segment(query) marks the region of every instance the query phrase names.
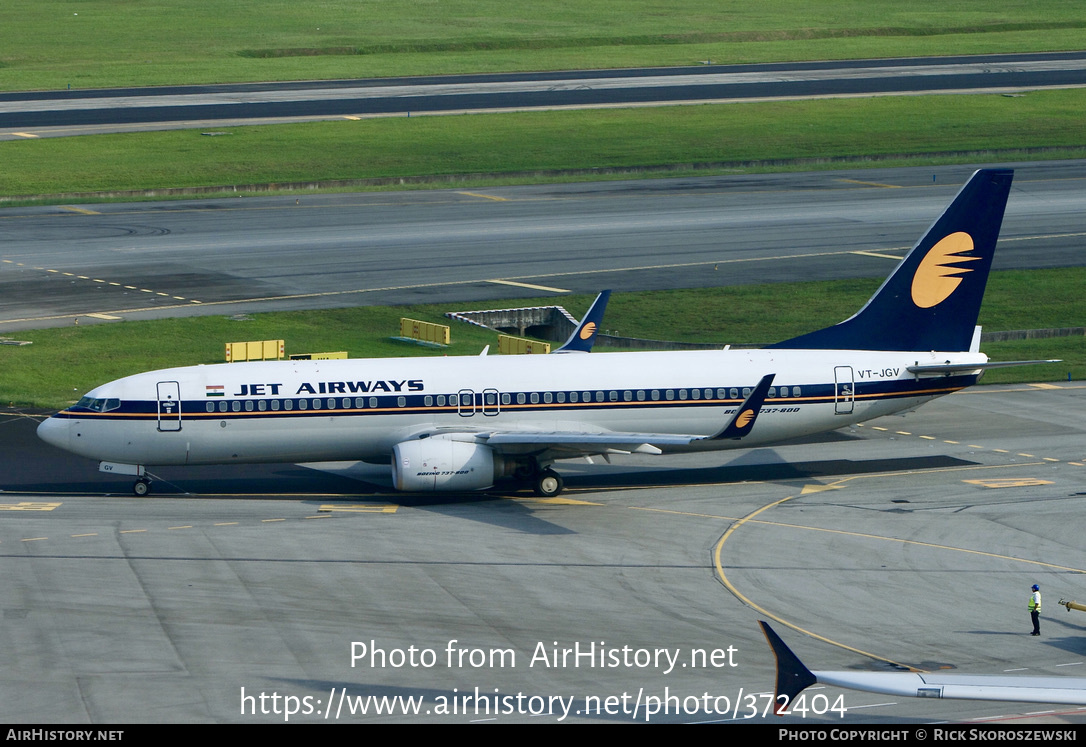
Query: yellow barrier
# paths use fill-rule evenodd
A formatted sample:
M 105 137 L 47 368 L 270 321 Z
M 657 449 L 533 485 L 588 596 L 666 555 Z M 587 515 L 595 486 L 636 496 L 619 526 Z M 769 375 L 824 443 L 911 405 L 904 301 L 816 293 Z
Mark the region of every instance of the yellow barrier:
M 225 344 L 225 362 L 237 362 L 259 360 L 276 360 L 284 358 L 285 350 L 284 340 L 263 340 L 265 341 L 233 342 Z
M 505 335 L 499 335 L 499 354 L 549 354 L 551 345 L 548 343 L 536 341 Z
M 450 340 L 450 326 L 431 323 L 401 317 L 400 328 L 400 336 L 425 342 L 448 345 Z
M 347 359 L 349 354 L 345 351 L 339 351 L 337 352 L 316 353 L 306 354 L 293 354 L 289 356 L 289 360 L 320 360 L 343 359 Z

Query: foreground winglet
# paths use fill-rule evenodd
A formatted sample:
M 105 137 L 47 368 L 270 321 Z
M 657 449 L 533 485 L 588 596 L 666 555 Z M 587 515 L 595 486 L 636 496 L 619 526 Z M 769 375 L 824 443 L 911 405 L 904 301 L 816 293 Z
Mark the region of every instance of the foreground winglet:
M 597 297 L 588 311 L 583 318 L 578 326 L 564 344 L 555 350 L 554 353 L 584 352 L 590 352 L 596 339 L 611 292 L 610 290 L 604 290 Z
M 777 660 L 775 713 L 780 716 L 803 689 L 815 683 L 898 697 L 1084 705 L 1086 701 L 1086 678 L 1058 676 L 1018 676 L 909 671 L 893 672 L 878 672 L 854 670 L 811 672 L 764 621 L 759 622 Z
M 758 621 L 776 659 L 777 669 L 774 703 L 774 711 L 776 715 L 781 715 L 801 691 L 817 682 L 815 675 L 809 670 L 787 646 L 765 621 Z
M 712 440 L 735 439 L 741 439 L 749 434 L 765 401 L 769 389 L 775 377 L 775 374 L 768 374 L 761 379 L 759 383 L 741 405 L 727 425 L 717 435 L 711 436 Z

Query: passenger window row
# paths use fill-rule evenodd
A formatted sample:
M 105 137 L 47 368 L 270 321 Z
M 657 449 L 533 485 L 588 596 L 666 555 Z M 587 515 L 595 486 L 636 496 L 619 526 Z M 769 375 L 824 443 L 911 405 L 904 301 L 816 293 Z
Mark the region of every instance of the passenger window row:
M 352 409 L 377 408 L 380 400 L 376 397 L 337 398 L 327 398 L 255 400 L 210 401 L 205 404 L 207 413 L 218 412 L 288 411 Z M 407 406 L 406 397 L 400 396 L 397 399 L 397 406 L 402 407 Z
M 664 401 L 717 400 L 745 398 L 751 394 L 751 388 L 717 388 L 587 391 L 577 391 L 500 393 L 501 405 L 545 404 Z M 308 411 L 360 409 L 392 406 L 387 398 L 369 397 L 324 398 L 233 400 L 207 401 L 206 408 L 207 413 L 222 412 Z M 459 394 L 424 395 L 422 403 L 426 407 L 473 407 L 473 393 L 463 392 Z M 77 405 L 100 412 L 119 407 L 119 400 L 94 400 L 84 397 Z M 801 387 L 771 387 L 768 394 L 769 398 L 801 396 Z M 496 405 L 497 391 L 481 392 L 485 406 Z M 407 397 L 398 396 L 395 403 L 396 407 L 407 407 Z

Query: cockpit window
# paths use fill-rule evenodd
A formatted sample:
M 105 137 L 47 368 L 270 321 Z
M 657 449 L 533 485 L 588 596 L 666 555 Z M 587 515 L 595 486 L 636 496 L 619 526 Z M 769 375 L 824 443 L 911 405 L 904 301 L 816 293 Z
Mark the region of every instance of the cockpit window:
M 116 398 L 92 398 L 86 395 L 76 403 L 76 407 L 83 408 L 96 412 L 102 413 L 112 411 L 120 408 L 120 400 Z

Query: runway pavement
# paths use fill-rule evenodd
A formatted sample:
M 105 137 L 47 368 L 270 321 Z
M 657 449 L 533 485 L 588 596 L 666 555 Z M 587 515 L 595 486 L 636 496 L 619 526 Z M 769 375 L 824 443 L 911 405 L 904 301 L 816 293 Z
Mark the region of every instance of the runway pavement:
M 484 304 L 496 299 L 589 294 L 608 287 L 618 292 L 850 277 L 885 277 L 967 179 L 974 167 L 856 170 L 493 188 L 479 191 L 438 191 L 16 208 L 0 209 L 0 331 L 169 316 L 406 303 Z M 1086 169 L 1082 161 L 1018 163 L 994 267 L 999 269 L 1079 266 L 1083 260 Z
M 39 91 L 0 93 L 0 140 L 142 130 L 385 116 L 579 108 L 647 106 L 812 98 L 978 92 L 999 93 L 1086 85 L 1086 53 L 1060 52 L 896 59 L 774 63 L 751 65 L 706 65 L 694 67 L 440 76 L 388 79 L 237 84 L 100 90 Z
M 1078 520 L 1086 497 L 1086 387 L 1062 383 L 1032 386 L 979 387 L 930 403 L 918 411 L 791 446 L 697 456 L 616 458 L 613 465 L 561 464 L 568 491 L 555 501 L 504 491 L 434 498 L 388 494 L 375 467 L 366 482 L 297 466 L 161 470 L 152 498 L 128 497 L 128 483 L 94 473 L 94 463 L 56 452 L 33 437 L 34 420 L 9 411 L 0 421 L 0 592 L 6 665 L 0 676 L 0 720 L 30 723 L 245 722 L 293 722 L 693 722 L 762 719 L 773 681 L 773 660 L 755 622 L 766 618 L 811 668 L 889 671 L 900 665 L 957 672 L 1079 675 L 1086 664 L 1086 615 L 1057 607 L 1059 597 L 1086 599 L 1086 559 Z M 828 689 L 809 691 L 808 712 L 768 723 L 879 724 L 978 720 L 1007 724 L 1083 722 L 1081 709 L 1000 703 L 907 700 Z M 1026 601 L 1031 583 L 1040 583 L 1045 601 L 1040 639 L 1030 637 Z

